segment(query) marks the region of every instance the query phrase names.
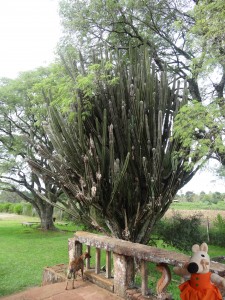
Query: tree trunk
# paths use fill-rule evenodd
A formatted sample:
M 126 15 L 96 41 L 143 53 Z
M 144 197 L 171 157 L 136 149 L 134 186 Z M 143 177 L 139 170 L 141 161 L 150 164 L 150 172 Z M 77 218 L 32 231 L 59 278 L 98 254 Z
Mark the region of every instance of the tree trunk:
M 43 203 L 45 204 L 40 208 L 40 212 L 39 216 L 41 220 L 41 228 L 44 230 L 56 230 L 56 227 L 54 226 L 53 217 L 54 207 L 51 205 L 47 203 Z

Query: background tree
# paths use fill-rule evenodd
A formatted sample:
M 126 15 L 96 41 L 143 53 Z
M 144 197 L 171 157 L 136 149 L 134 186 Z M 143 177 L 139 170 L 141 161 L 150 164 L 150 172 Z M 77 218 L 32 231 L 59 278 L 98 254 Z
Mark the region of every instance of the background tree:
M 204 198 L 206 194 L 204 191 L 202 191 L 199 196 L 199 200 L 202 201 L 204 201 Z
M 49 85 L 53 94 L 56 83 L 53 81 L 54 66 L 47 68 L 41 68 L 35 71 L 23 73 L 15 80 L 5 79 L 1 79 L 0 94 L 1 107 L 0 126 L 0 147 L 1 151 L 0 166 L 1 175 L 0 176 L 0 189 L 8 192 L 12 192 L 17 194 L 24 200 L 32 204 L 39 216 L 41 221 L 41 225 L 43 229 L 54 229 L 53 218 L 53 206 L 41 199 L 40 194 L 42 194 L 53 202 L 60 201 L 60 197 L 62 190 L 53 181 L 46 177 L 39 178 L 35 173 L 31 171 L 27 163 L 27 159 L 31 158 L 45 168 L 49 168 L 48 162 L 38 155 L 35 143 L 40 142 L 44 144 L 51 153 L 53 149 L 52 145 L 44 131 L 40 121 L 46 119 L 46 112 L 47 102 L 51 102 L 49 90 Z M 56 103 L 57 101 L 57 93 L 54 93 Z
M 1 190 L 0 197 L 0 202 L 4 203 L 8 202 L 13 203 L 17 203 L 22 201 L 23 199 L 17 194 L 12 192 L 2 191 Z
M 190 191 L 187 191 L 185 194 L 186 201 L 189 202 L 193 202 L 194 200 L 194 194 L 195 196 L 194 192 Z

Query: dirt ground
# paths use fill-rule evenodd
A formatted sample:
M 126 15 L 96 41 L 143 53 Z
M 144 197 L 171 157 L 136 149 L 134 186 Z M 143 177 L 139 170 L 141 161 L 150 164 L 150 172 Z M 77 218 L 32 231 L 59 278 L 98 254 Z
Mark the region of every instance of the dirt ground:
M 8 213 L 0 213 L 0 221 L 6 220 L 11 221 L 17 221 L 22 222 L 30 219 L 33 220 L 34 220 L 34 218 L 27 216 L 20 215 Z
M 169 209 L 166 213 L 164 217 L 165 218 L 169 218 L 173 216 L 173 214 L 177 212 L 182 216 L 186 217 L 196 215 L 200 215 L 202 219 L 203 222 L 206 222 L 207 220 L 211 223 L 215 220 L 218 214 L 220 214 L 225 220 L 225 211 L 221 210 L 179 210 Z M 20 221 L 22 222 L 25 218 L 25 220 L 29 218 L 31 218 L 30 217 L 14 214 L 4 213 L 0 213 L 0 221 L 3 220 L 11 220 Z
M 219 214 L 223 217 L 221 218 L 225 218 L 225 211 L 221 210 L 180 210 L 168 209 L 164 217 L 168 218 L 172 217 L 175 212 L 177 212 L 182 216 L 186 217 L 196 215 L 200 215 L 201 219 L 202 217 L 202 222 L 205 223 L 206 223 L 208 219 L 209 223 L 213 223 L 215 220 L 218 214 Z
M 22 216 L 15 214 L 4 213 L 0 213 L 0 221 L 1 219 L 4 220 L 11 220 L 20 219 L 24 216 Z

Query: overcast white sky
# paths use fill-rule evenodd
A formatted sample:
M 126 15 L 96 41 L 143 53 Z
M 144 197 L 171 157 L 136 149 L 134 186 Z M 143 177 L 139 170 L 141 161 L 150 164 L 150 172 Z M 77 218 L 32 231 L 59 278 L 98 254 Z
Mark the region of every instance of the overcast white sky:
M 54 53 L 56 46 L 61 34 L 60 21 L 58 13 L 58 0 L 0 0 L 0 77 L 4 77 L 15 78 L 19 72 L 24 71 L 32 70 L 40 66 L 46 65 L 54 60 Z M 216 191 L 225 192 L 225 180 L 224 182 L 213 176 L 211 172 L 205 171 L 198 173 L 182 190 L 182 192 L 191 191 L 198 193 L 202 191 L 208 192 L 211 191 Z
M 199 194 L 202 190 L 206 193 L 213 192 L 219 191 L 217 192 L 225 193 L 225 178 L 224 180 L 220 179 L 216 176 L 215 175 L 215 169 L 220 165 L 215 160 L 211 160 L 203 170 L 198 171 L 189 183 L 184 186 L 185 187 L 180 190 L 180 192 L 185 193 L 188 191 L 192 191 Z
M 0 77 L 8 77 L 13 78 L 17 76 L 18 72 L 30 70 L 50 62 L 54 57 L 54 50 L 59 39 L 60 35 L 60 22 L 58 12 L 58 0 L 0 0 Z

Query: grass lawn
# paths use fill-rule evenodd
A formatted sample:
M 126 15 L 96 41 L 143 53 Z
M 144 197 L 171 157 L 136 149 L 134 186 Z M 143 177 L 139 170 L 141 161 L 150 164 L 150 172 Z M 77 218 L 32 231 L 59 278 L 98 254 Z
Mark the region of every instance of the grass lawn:
M 24 217 L 17 221 L 3 220 L 0 219 L 0 296 L 11 294 L 23 290 L 28 287 L 40 285 L 41 284 L 43 269 L 46 266 L 50 266 L 62 263 L 68 263 L 68 238 L 72 237 L 74 232 L 79 229 L 74 226 L 58 227 L 61 229 L 71 230 L 71 232 L 44 232 L 39 229 L 22 226 L 20 222 L 27 221 L 37 221 L 33 218 L 28 217 Z
M 195 201 L 196 202 L 179 202 L 175 203 L 175 202 L 170 205 L 171 210 L 172 209 L 181 210 L 199 210 L 203 209 L 210 210 L 225 210 L 225 203 L 224 201 L 220 201 L 216 204 L 212 203 L 204 203 L 200 201 L 199 202 Z

